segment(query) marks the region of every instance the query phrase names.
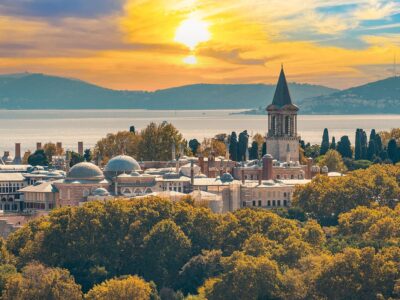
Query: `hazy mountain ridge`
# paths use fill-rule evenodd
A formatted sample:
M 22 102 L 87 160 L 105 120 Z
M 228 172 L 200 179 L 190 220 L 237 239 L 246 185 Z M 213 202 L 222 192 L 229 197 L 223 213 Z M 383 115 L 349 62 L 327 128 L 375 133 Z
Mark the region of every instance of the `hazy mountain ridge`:
M 300 105 L 302 113 L 315 114 L 370 114 L 381 113 L 400 114 L 400 77 L 391 77 L 385 79 L 333 93 L 328 95 L 304 99 Z
M 0 75 L 0 109 L 108 109 L 112 108 L 171 109 L 235 109 L 259 107 L 264 107 L 271 101 L 276 85 L 254 84 L 197 84 L 160 90 L 154 92 L 136 91 L 120 91 L 105 88 L 79 80 L 39 74 L 24 73 L 20 74 Z M 292 95 L 295 99 L 300 99 L 329 94 L 338 90 L 321 86 L 305 84 L 290 83 Z

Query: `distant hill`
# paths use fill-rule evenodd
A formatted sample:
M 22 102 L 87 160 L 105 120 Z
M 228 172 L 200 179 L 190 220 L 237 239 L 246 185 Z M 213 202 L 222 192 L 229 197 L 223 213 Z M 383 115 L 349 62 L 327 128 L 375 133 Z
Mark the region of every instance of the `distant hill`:
M 303 100 L 300 105 L 302 113 L 313 114 L 374 114 L 379 113 L 400 114 L 400 77 L 393 77 L 370 83 L 364 85 L 333 93 L 329 95 L 315 97 Z
M 273 96 L 275 85 L 254 84 L 198 84 L 160 90 L 154 92 L 134 91 L 120 91 L 108 89 L 78 80 L 40 74 L 23 73 L 23 74 L 0 75 L 0 109 L 108 109 L 112 108 L 119 109 L 131 108 L 152 109 L 235 109 L 265 107 L 271 100 Z M 289 83 L 293 98 L 299 100 L 316 96 L 329 94 L 338 90 L 321 86 L 305 84 Z

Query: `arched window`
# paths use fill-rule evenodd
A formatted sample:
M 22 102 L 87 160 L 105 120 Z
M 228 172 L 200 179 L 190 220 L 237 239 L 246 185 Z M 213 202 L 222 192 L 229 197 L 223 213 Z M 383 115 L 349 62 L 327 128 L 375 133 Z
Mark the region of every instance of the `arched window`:
M 289 116 L 285 116 L 285 127 L 284 131 L 285 129 L 285 134 L 288 135 L 289 135 L 290 131 L 290 118 Z
M 277 117 L 273 116 L 271 118 L 271 130 L 273 135 L 276 135 L 276 118 Z

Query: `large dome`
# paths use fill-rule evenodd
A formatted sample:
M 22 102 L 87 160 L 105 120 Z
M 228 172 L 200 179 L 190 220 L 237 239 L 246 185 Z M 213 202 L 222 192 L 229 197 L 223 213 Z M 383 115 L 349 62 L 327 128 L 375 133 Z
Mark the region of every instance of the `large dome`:
M 70 170 L 67 176 L 68 180 L 100 180 L 104 179 L 104 177 L 103 173 L 98 166 L 97 166 L 92 163 L 86 162 L 82 162 L 73 166 Z
M 104 171 L 107 172 L 126 173 L 130 173 L 134 171 L 139 171 L 141 170 L 140 166 L 137 161 L 133 158 L 129 156 L 125 155 L 120 155 L 115 157 L 110 160 L 109 161 L 105 167 Z

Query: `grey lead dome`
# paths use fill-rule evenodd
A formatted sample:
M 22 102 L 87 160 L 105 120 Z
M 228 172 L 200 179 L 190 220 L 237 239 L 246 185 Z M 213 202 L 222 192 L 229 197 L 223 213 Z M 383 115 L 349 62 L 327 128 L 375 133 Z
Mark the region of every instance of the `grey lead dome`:
M 130 156 L 124 155 L 120 155 L 115 157 L 110 160 L 109 161 L 105 167 L 104 171 L 107 172 L 115 172 L 119 173 L 123 172 L 126 173 L 130 173 L 134 171 L 139 171 L 141 170 L 140 166 L 136 160 Z
M 86 162 L 82 162 L 73 166 L 70 170 L 67 176 L 68 180 L 99 180 L 104 179 L 104 177 L 103 173 L 100 168 L 92 163 Z

